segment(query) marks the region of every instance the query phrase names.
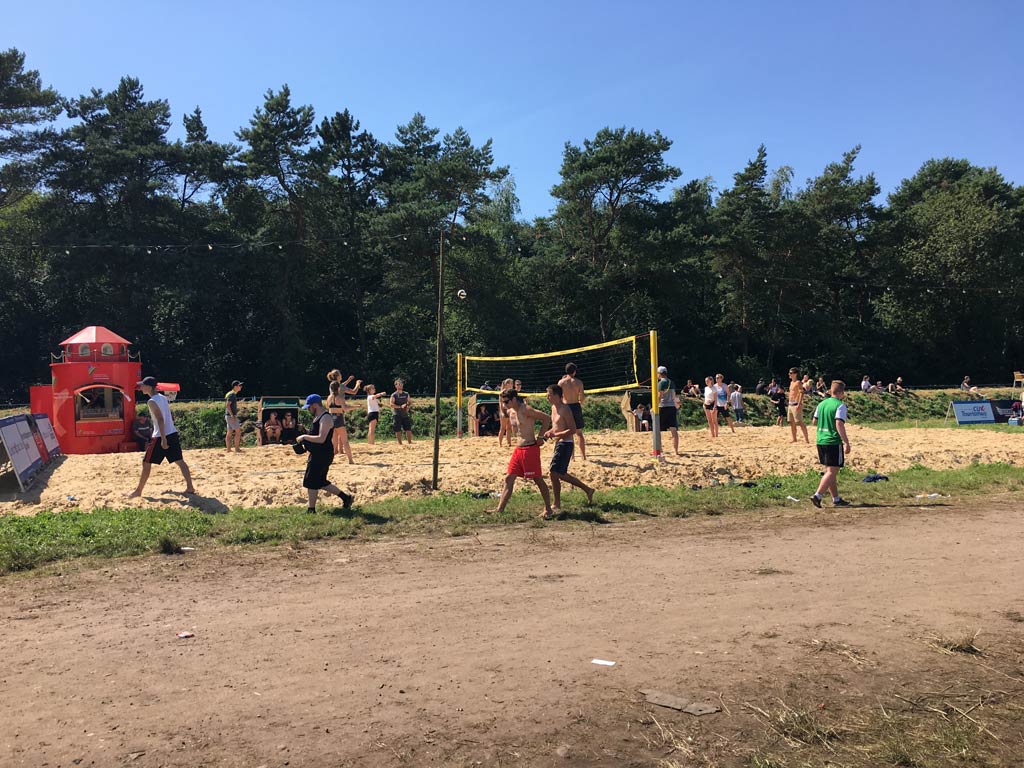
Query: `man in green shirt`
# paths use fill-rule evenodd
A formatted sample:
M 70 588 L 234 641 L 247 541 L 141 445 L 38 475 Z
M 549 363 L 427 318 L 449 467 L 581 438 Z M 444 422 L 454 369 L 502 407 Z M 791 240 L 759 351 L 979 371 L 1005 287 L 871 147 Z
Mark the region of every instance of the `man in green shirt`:
M 834 380 L 831 385 L 830 396 L 817 405 L 813 418 L 817 431 L 816 439 L 819 461 L 826 468 L 816 492 L 810 499 L 817 509 L 822 507 L 822 493 L 826 491 L 830 492 L 834 507 L 849 506 L 849 502 L 839 496 L 837 480 L 840 469 L 844 464 L 845 456 L 850 450 L 850 444 L 846 431 L 847 408 L 843 400 L 845 396 L 845 383 L 839 380 Z

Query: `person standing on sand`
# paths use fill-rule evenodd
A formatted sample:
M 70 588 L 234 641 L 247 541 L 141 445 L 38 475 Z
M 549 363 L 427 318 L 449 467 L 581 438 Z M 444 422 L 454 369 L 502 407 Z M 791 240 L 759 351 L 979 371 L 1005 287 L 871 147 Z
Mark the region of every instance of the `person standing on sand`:
M 225 438 L 226 452 L 231 452 L 232 435 L 234 435 L 234 443 L 235 451 L 240 453 L 241 434 L 241 425 L 238 416 L 238 395 L 242 388 L 243 383 L 236 379 L 232 384 L 232 389 L 225 394 L 225 402 L 226 436 Z
M 412 425 L 410 413 L 411 405 L 411 397 L 404 389 L 404 383 L 402 379 L 395 379 L 394 384 L 395 390 L 390 397 L 389 401 L 393 411 L 393 428 L 399 445 L 402 445 L 402 433 L 405 433 L 408 444 L 412 444 Z
M 846 389 L 843 380 L 833 380 L 830 391 L 831 396 L 819 403 L 812 418 L 816 426 L 816 440 L 819 462 L 826 468 L 817 490 L 811 499 L 815 507 L 822 508 L 822 492 L 830 492 L 834 508 L 849 506 L 849 502 L 839 496 L 837 481 L 839 472 L 844 464 L 845 457 L 850 451 L 850 443 L 846 432 L 847 408 L 843 401 Z
M 333 425 L 333 416 L 324 408 L 320 394 L 309 394 L 302 409 L 310 411 L 313 421 L 309 433 L 296 437 L 296 452 L 301 454 L 303 447 L 307 455 L 307 464 L 303 480 L 303 487 L 307 489 L 308 503 L 307 513 L 314 513 L 319 492 L 323 490 L 341 498 L 345 509 L 349 509 L 355 497 L 344 492 L 328 481 L 327 474 L 334 458 L 335 452 L 332 441 Z
M 595 490 L 567 472 L 574 448 L 573 436 L 576 424 L 571 408 L 563 401 L 563 391 L 561 385 L 549 385 L 547 389 L 547 398 L 552 407 L 551 418 L 551 428 L 544 433 L 545 438 L 556 440 L 554 454 L 551 461 L 549 475 L 552 483 L 553 501 L 553 510 L 556 515 L 561 515 L 560 503 L 561 482 L 566 482 L 583 490 L 587 497 L 587 504 L 592 503 Z
M 717 438 L 719 430 L 717 404 L 717 397 L 714 385 L 714 380 L 711 376 L 707 376 L 705 380 L 705 384 L 703 404 L 705 415 L 708 423 L 710 438 Z
M 543 478 L 540 461 L 540 443 L 544 440 L 543 436 L 537 437 L 535 433 L 535 423 L 539 421 L 550 429 L 551 419 L 546 413 L 538 411 L 527 405 L 515 389 L 506 389 L 501 394 L 501 400 L 505 403 L 514 426 L 518 427 L 520 436 L 508 464 L 503 490 L 497 508 L 493 511 L 498 514 L 502 513 L 510 500 L 517 477 L 533 480 L 541 494 L 544 502 L 544 511 L 540 517 L 545 520 L 551 520 L 556 516 L 551 506 L 549 491 Z
M 735 433 L 734 424 L 729 412 L 729 391 L 722 373 L 717 374 L 714 386 L 716 397 L 716 408 L 718 416 L 718 424 L 724 419 L 730 428 L 731 432 Z
M 499 395 L 499 430 L 498 434 L 499 448 L 503 445 L 503 437 L 507 438 L 509 448 L 511 448 L 513 436 L 512 429 L 506 407 L 500 400 Z M 505 378 L 501 385 L 501 391 L 512 389 L 514 383 L 511 378 Z
M 367 441 L 370 446 L 375 445 L 375 435 L 380 413 L 380 404 L 379 399 L 386 396 L 386 392 L 376 393 L 374 384 L 369 384 L 365 386 L 367 410 L 367 422 L 368 426 Z
M 195 492 L 189 468 L 183 458 L 179 435 L 173 421 L 167 398 L 156 391 L 157 381 L 154 377 L 150 376 L 136 383 L 136 387 L 149 396 L 148 409 L 153 420 L 152 438 L 147 444 L 143 459 L 143 468 L 137 487 L 127 498 L 140 497 L 150 475 L 153 464 L 160 464 L 165 460 L 178 466 L 186 483 L 185 494 L 194 496 Z
M 659 401 L 659 421 L 661 430 L 669 430 L 671 435 L 675 454 L 679 456 L 678 417 L 678 411 L 676 391 L 672 380 L 668 378 L 668 372 L 666 366 L 659 366 L 657 370 L 658 382 L 657 386 Z
M 582 411 L 582 405 L 585 398 L 584 386 L 582 381 L 576 377 L 578 367 L 573 363 L 568 363 L 565 367 L 565 375 L 558 383 L 562 390 L 564 402 L 568 407 L 575 421 L 575 434 L 579 442 L 581 459 L 586 462 L 586 445 L 583 433 L 584 423 Z
M 790 369 L 789 374 L 791 380 L 787 410 L 787 417 L 791 428 L 793 444 L 797 442 L 797 426 L 799 425 L 803 432 L 805 442 L 809 444 L 809 438 L 808 431 L 803 419 L 802 410 L 802 405 L 805 393 L 801 383 L 799 371 L 796 367 Z

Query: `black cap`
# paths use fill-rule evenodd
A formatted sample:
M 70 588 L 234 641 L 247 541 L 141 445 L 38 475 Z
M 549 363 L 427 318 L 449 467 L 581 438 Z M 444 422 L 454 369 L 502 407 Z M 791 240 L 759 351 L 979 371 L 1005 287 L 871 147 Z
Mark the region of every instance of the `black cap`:
M 238 380 L 234 380 L 231 385 L 232 387 L 241 386 L 243 385 L 243 382 Z
M 137 387 L 141 386 L 154 387 L 154 389 L 157 385 L 157 381 L 156 378 L 151 376 L 147 376 L 140 381 L 136 383 Z

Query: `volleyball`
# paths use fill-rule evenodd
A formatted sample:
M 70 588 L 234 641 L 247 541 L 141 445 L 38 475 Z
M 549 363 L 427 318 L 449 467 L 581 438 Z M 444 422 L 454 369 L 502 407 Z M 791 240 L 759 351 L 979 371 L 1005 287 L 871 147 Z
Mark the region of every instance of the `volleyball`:
M 464 300 L 467 296 L 467 292 L 463 289 L 458 289 L 457 294 L 458 298 Z

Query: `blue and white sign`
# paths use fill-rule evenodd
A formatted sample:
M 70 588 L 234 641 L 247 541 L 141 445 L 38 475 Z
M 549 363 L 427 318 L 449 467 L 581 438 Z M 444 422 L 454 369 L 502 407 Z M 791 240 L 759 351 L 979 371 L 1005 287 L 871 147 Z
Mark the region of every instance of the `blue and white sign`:
M 980 400 L 973 400 L 969 401 L 952 401 L 951 406 L 957 422 L 959 425 L 968 424 L 995 423 L 995 417 L 991 402 Z

